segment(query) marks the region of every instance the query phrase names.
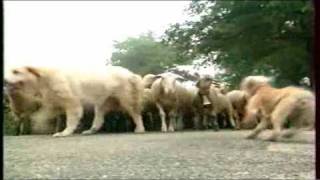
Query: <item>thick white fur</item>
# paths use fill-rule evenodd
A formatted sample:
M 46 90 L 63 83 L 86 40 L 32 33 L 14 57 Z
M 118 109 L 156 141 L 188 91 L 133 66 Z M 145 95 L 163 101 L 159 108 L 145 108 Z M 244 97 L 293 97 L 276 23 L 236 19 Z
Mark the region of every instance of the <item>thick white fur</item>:
M 60 70 L 51 68 L 33 67 L 23 67 L 14 69 L 19 74 L 12 74 L 5 79 L 12 84 L 23 81 L 25 86 L 24 93 L 32 97 L 43 105 L 31 118 L 37 123 L 46 122 L 46 119 L 51 119 L 62 113 L 66 113 L 67 117 L 67 125 L 66 129 L 59 133 L 54 134 L 54 136 L 67 136 L 73 133 L 76 128 L 83 113 L 83 106 L 87 104 L 95 105 L 95 116 L 92 126 L 89 131 L 84 131 L 83 134 L 90 134 L 94 133 L 102 127 L 104 114 L 110 111 L 114 107 L 118 106 L 129 114 L 133 119 L 136 125 L 135 132 L 144 132 L 144 128 L 141 116 L 141 110 L 143 90 L 142 80 L 140 76 L 134 74 L 125 68 L 112 66 L 106 68 L 97 70 L 97 69 L 79 71 L 75 70 Z
M 260 86 L 266 85 L 270 83 L 272 79 L 271 77 L 261 76 L 249 76 L 245 78 L 244 78 L 240 84 L 240 89 L 246 92 L 248 96 L 253 96 L 255 93 L 256 89 Z

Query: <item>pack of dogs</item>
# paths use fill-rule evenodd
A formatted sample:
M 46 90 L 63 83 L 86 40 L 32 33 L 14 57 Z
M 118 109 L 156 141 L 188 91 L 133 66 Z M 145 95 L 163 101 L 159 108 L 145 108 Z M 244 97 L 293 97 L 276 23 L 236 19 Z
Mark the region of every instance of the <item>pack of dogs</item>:
M 72 70 L 67 70 L 52 68 L 24 66 L 11 69 L 5 76 L 4 82 L 5 92 L 9 104 L 10 112 L 14 115 L 14 119 L 17 123 L 17 134 L 23 134 L 24 126 L 29 123 L 31 134 L 51 134 L 55 137 L 64 137 L 74 134 L 83 125 L 81 119 L 91 123 L 89 128 L 80 130 L 83 135 L 95 134 L 102 128 L 105 115 L 114 112 L 119 112 L 126 115 L 128 120 L 133 122 L 135 133 L 144 133 L 146 121 L 153 126 L 158 122 L 159 129 L 163 132 L 170 132 L 188 129 L 212 129 L 217 132 L 222 128 L 230 128 L 235 130 L 244 129 L 253 129 L 246 138 L 251 139 L 255 138 L 265 129 L 272 128 L 272 134 L 265 140 L 276 141 L 282 137 L 289 138 L 303 130 L 313 130 L 315 123 L 315 96 L 313 92 L 304 88 L 291 86 L 280 88 L 272 87 L 271 78 L 264 76 L 249 76 L 244 78 L 240 84 L 239 89 L 230 91 L 220 83 L 210 76 L 199 77 L 194 85 L 188 87 L 184 83 L 185 79 L 179 75 L 167 72 L 159 74 L 148 74 L 142 77 L 120 66 L 108 66 L 100 69 Z M 86 112 L 91 112 L 93 119 L 84 118 Z

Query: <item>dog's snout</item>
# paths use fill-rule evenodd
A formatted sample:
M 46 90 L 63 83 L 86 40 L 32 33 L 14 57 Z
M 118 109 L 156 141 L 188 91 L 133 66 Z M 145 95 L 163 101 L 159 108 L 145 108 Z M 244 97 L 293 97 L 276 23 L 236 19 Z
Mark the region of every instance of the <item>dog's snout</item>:
M 4 87 L 8 87 L 10 84 L 8 80 L 6 79 L 4 79 L 4 84 L 3 82 Z
M 6 79 L 4 79 L 4 87 L 6 90 L 11 92 L 17 90 L 19 87 L 19 82 L 11 82 Z

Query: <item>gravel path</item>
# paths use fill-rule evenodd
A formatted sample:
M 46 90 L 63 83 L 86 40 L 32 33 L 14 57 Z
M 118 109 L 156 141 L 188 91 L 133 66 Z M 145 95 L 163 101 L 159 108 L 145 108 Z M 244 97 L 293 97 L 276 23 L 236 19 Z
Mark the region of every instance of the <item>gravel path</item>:
M 247 140 L 243 138 L 249 131 L 191 131 L 193 132 L 155 133 L 135 134 L 131 133 L 123 134 L 100 134 L 89 136 L 76 135 L 65 138 L 54 138 L 50 136 L 4 136 L 4 179 L 28 179 L 32 178 L 47 179 L 64 179 L 69 178 L 80 179 L 233 179 L 250 178 L 257 179 L 261 178 L 282 179 L 314 179 L 315 173 L 314 132 L 305 132 L 294 139 L 281 142 L 268 142 L 260 140 Z

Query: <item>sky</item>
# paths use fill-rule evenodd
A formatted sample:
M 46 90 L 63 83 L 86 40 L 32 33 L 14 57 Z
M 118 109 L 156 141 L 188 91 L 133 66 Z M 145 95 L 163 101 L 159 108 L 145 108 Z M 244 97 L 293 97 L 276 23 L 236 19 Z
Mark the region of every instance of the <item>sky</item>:
M 191 1 L 96 1 L 92 2 L 88 1 L 26 1 L 4 1 L 4 59 L 5 70 L 18 66 L 29 65 L 61 67 L 80 68 L 92 68 L 104 66 L 112 54 L 114 41 L 120 41 L 124 40 L 128 37 L 135 37 L 141 34 L 149 31 L 153 31 L 156 37 L 161 35 L 169 25 L 178 22 L 182 22 L 188 18 L 187 14 L 183 11 Z

